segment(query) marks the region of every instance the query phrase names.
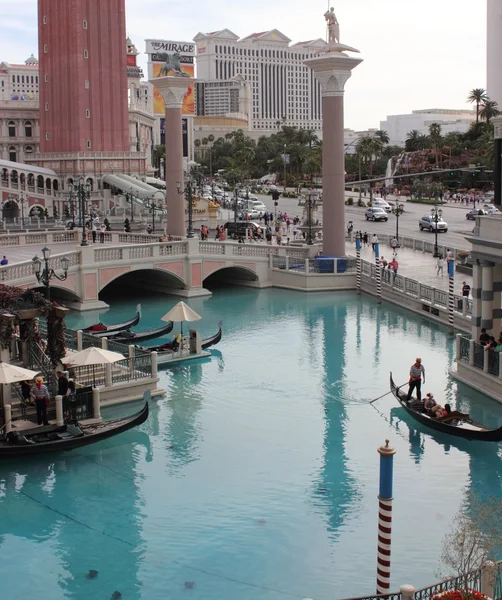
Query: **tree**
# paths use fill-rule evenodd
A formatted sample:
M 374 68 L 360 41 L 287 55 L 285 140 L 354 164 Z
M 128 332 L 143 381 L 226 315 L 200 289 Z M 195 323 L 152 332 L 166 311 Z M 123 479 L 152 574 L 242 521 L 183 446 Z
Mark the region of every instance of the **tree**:
M 53 209 L 53 216 L 56 221 L 59 217 L 59 216 L 56 204 L 55 206 L 54 204 Z
M 377 130 L 374 135 L 381 141 L 383 146 L 384 145 L 389 144 L 390 140 L 390 138 L 388 132 L 384 130 Z
M 111 231 L 111 226 L 109 221 L 108 218 L 105 218 L 104 220 L 104 224 L 107 232 L 110 231 Z
M 359 157 L 364 161 L 365 165 L 368 165 L 369 177 L 371 180 L 373 176 L 373 164 L 378 159 L 382 152 L 383 144 L 381 140 L 377 137 L 367 136 L 363 136 L 356 142 L 356 151 Z M 372 198 L 372 191 L 373 185 L 371 182 L 370 187 L 370 201 Z
M 212 149 L 215 138 L 213 134 L 210 134 L 207 138 L 209 145 L 210 143 L 209 150 L 209 173 L 211 179 L 212 177 Z
M 164 159 L 165 161 L 165 145 L 156 145 L 153 149 L 153 166 L 158 170 L 160 175 L 160 170 L 161 160 Z
M 442 129 L 440 123 L 431 123 L 429 127 L 429 136 L 433 144 L 435 157 L 436 168 L 439 168 L 440 164 L 439 163 L 439 148 L 442 147 Z
M 476 122 L 480 121 L 479 120 L 480 114 L 480 105 L 489 98 L 488 97 L 485 89 L 481 88 L 475 88 L 470 91 L 467 101 L 472 104 L 472 103 L 476 103 Z
M 407 152 L 411 152 L 420 150 L 424 149 L 424 137 L 426 137 L 417 130 L 412 130 L 407 134 L 405 144 L 405 149 Z
M 444 537 L 441 557 L 441 561 L 446 570 L 441 576 L 450 576 L 455 575 L 464 578 L 464 588 L 468 589 L 469 574 L 473 571 L 479 569 L 488 560 L 495 560 L 502 550 L 502 502 L 499 498 L 491 497 L 484 500 L 474 493 L 470 493 L 466 503 L 454 518 L 452 530 Z
M 125 218 L 124 223 L 124 230 L 126 233 L 130 233 L 131 231 L 130 222 L 128 218 Z
M 500 114 L 500 110 L 498 108 L 498 102 L 494 101 L 487 98 L 487 99 L 483 101 L 479 114 L 480 118 L 486 121 L 487 124 L 490 124 L 490 120 L 494 117 L 498 116 Z

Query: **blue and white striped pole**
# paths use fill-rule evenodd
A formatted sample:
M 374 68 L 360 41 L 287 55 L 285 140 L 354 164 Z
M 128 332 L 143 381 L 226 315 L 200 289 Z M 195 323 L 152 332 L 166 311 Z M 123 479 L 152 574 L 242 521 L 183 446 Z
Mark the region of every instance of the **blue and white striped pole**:
M 389 440 L 386 440 L 385 446 L 381 446 L 378 450 L 380 457 L 379 506 L 378 529 L 377 575 L 377 583 L 376 594 L 388 594 L 390 587 L 391 550 L 392 514 L 393 486 L 393 458 L 396 450 L 389 446 Z
M 382 299 L 382 272 L 380 264 L 379 249 L 379 244 L 377 241 L 375 244 L 376 270 L 375 276 L 376 280 L 377 303 L 381 305 Z
M 448 263 L 449 288 L 448 294 L 448 316 L 449 332 L 450 334 L 454 333 L 454 300 L 455 302 L 454 293 L 454 260 L 449 260 Z
M 360 233 L 356 233 L 356 286 L 357 294 L 361 294 L 361 282 L 362 278 L 361 267 L 362 267 L 360 250 L 361 252 L 361 242 Z

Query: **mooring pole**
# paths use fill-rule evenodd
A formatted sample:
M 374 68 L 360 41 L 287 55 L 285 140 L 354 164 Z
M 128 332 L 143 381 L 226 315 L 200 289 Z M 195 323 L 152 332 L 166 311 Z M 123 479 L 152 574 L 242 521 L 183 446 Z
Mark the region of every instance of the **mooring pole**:
M 380 472 L 379 495 L 378 540 L 377 569 L 377 581 L 376 594 L 388 594 L 390 587 L 391 550 L 392 512 L 393 488 L 393 457 L 396 452 L 396 450 L 389 446 L 389 440 L 386 440 L 385 446 L 381 446 L 378 450 L 380 457 Z

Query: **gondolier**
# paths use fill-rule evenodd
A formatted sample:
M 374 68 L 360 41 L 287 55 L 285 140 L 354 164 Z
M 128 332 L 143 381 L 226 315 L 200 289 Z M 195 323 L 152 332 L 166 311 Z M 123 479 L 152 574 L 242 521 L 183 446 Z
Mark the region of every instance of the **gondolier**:
M 48 426 L 47 412 L 47 408 L 50 400 L 50 395 L 47 386 L 43 382 L 43 377 L 36 377 L 35 382 L 31 389 L 30 394 L 31 398 L 35 401 L 36 407 L 38 425 Z
M 421 399 L 421 390 L 422 376 L 425 384 L 425 370 L 422 364 L 421 358 L 416 358 L 415 363 L 411 366 L 410 371 L 409 388 L 407 396 L 407 401 L 410 401 L 412 394 L 414 389 L 416 389 L 417 400 L 420 401 Z

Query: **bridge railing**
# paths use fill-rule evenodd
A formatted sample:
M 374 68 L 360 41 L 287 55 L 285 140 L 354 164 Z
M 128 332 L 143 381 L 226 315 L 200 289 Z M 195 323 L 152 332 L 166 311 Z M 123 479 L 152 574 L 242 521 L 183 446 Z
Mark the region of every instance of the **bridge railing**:
M 38 231 L 36 232 L 23 232 L 0 234 L 0 247 L 24 246 L 29 245 L 40 245 L 78 242 L 78 231 Z
M 2 266 L 0 268 L 0 282 L 11 282 L 31 277 L 34 277 L 33 267 L 33 263 L 31 260 L 25 262 Z M 80 251 L 76 251 L 72 252 L 68 252 L 55 255 L 50 257 L 49 264 L 50 268 L 57 270 L 61 269 L 60 260 L 65 255 L 69 260 L 69 268 L 75 267 L 80 265 Z M 45 242 L 39 242 L 42 244 Z

